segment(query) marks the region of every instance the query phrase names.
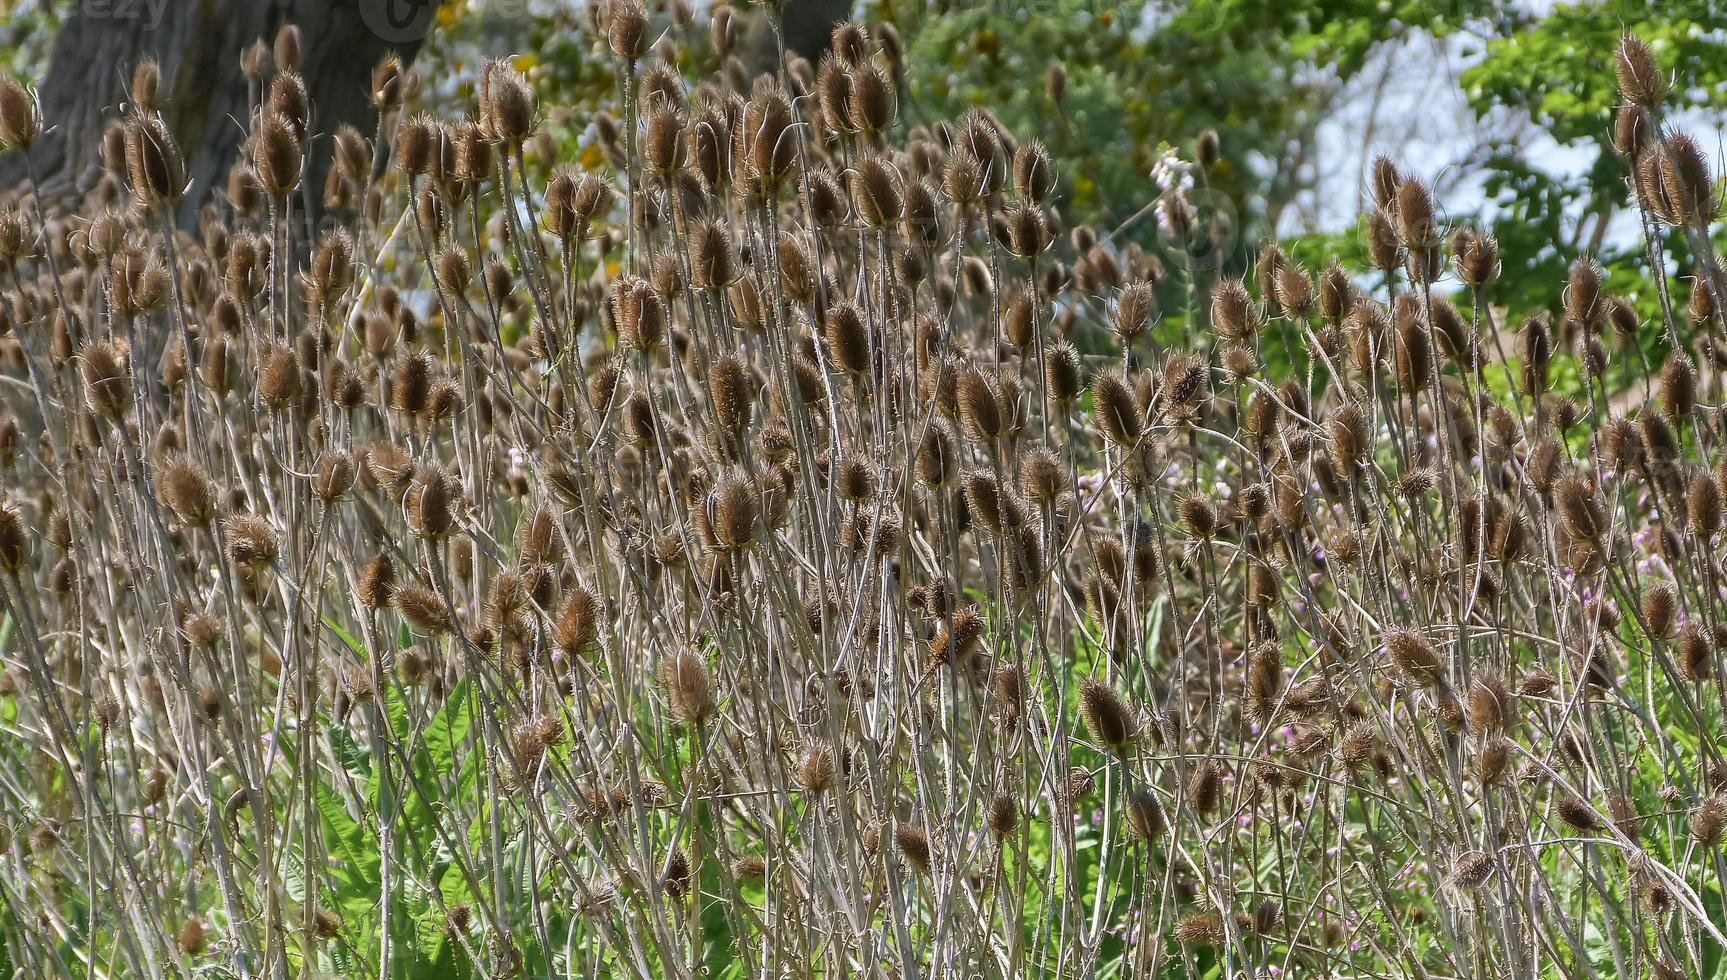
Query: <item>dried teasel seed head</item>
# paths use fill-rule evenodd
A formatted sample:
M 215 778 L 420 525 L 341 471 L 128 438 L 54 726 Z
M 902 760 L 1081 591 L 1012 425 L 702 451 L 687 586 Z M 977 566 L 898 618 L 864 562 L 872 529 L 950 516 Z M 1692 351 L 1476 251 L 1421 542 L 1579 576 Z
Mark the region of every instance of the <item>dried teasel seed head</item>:
M 1674 352 L 1660 371 L 1658 382 L 1658 393 L 1661 410 L 1669 417 L 1677 421 L 1687 418 L 1697 406 L 1698 388 L 1697 371 L 1690 358 L 1679 352 Z
M 226 547 L 230 560 L 243 568 L 255 570 L 274 563 L 279 555 L 279 538 L 274 528 L 263 518 L 249 514 L 238 514 L 227 519 L 222 526 Z
M 718 706 L 705 660 L 697 654 L 689 651 L 682 651 L 669 656 L 662 664 L 659 671 L 659 680 L 666 693 L 669 706 L 676 717 L 687 724 L 699 725 L 712 717 Z
M 92 411 L 111 420 L 121 419 L 130 409 L 133 395 L 129 348 L 122 340 L 88 344 L 79 355 L 80 368 L 88 403 Z
M 1168 830 L 1168 822 L 1162 805 L 1155 794 L 1146 789 L 1136 789 L 1127 794 L 1126 811 L 1128 829 L 1133 837 L 1140 840 L 1151 841 L 1159 839 Z
M 1020 145 L 1015 154 L 1013 164 L 1013 184 L 1016 194 L 1031 205 L 1042 205 L 1047 201 L 1055 186 L 1055 176 L 1049 152 L 1040 142 L 1031 142 Z
M 1082 371 L 1078 352 L 1071 343 L 1064 341 L 1047 348 L 1045 354 L 1044 377 L 1046 394 L 1058 404 L 1066 404 L 1079 397 L 1083 389 Z
M 799 762 L 795 774 L 798 787 L 807 793 L 816 794 L 823 793 L 833 788 L 836 772 L 836 764 L 832 750 L 826 745 L 816 744 L 808 747 Z
M 318 461 L 312 483 L 314 495 L 327 505 L 335 504 L 352 488 L 357 474 L 351 457 L 344 453 L 327 451 Z
M 646 53 L 648 45 L 648 28 L 646 11 L 637 0 L 616 0 L 606 6 L 607 20 L 607 43 L 614 55 L 632 65 Z
M 42 131 L 42 121 L 40 107 L 35 94 L 10 76 L 0 75 L 0 147 L 15 150 L 28 150 Z
M 1600 825 L 1600 821 L 1593 807 L 1584 799 L 1576 795 L 1566 794 L 1555 802 L 1555 813 L 1563 822 L 1580 831 L 1596 830 Z
M 1079 699 L 1080 714 L 1094 739 L 1111 749 L 1120 750 L 1133 740 L 1138 731 L 1138 720 L 1116 692 L 1105 684 L 1094 680 L 1087 680 L 1081 684 Z
M 973 366 L 961 371 L 957 379 L 956 395 L 961 423 L 965 433 L 971 440 L 987 444 L 1002 434 L 1003 418 L 999 388 L 983 372 Z
M 180 462 L 166 467 L 158 477 L 158 495 L 180 521 L 188 527 L 201 528 L 209 525 L 218 512 L 216 487 L 208 474 L 201 469 L 188 463 Z
M 932 865 L 932 849 L 927 833 L 920 828 L 907 824 L 900 824 L 895 831 L 895 840 L 899 853 L 912 868 L 919 873 L 928 873 Z
M 1445 666 L 1438 651 L 1425 638 L 1411 630 L 1395 629 L 1387 632 L 1384 637 L 1384 649 L 1390 662 L 1412 680 L 1425 685 L 1437 684 L 1443 677 Z
M 1220 528 L 1217 511 L 1209 501 L 1199 495 L 1189 495 L 1182 498 L 1177 507 L 1178 515 L 1183 528 L 1190 536 L 1198 540 L 1206 540 L 1215 536 Z
M 396 565 L 386 552 L 379 552 L 364 565 L 359 576 L 356 598 L 363 607 L 372 610 L 385 608 L 394 603 L 397 578 Z
M 1717 794 L 1705 799 L 1692 810 L 1689 819 L 1689 831 L 1691 838 L 1703 847 L 1712 848 L 1719 843 L 1727 826 L 1727 797 Z
M 1182 945 L 1215 947 L 1220 946 L 1225 942 L 1226 935 L 1222 919 L 1218 914 L 1209 912 L 1201 912 L 1188 915 L 1178 922 L 1175 929 L 1175 937 Z
M 1722 491 L 1715 478 L 1708 470 L 1699 468 L 1692 476 L 1686 487 L 1685 501 L 1688 523 L 1691 531 L 1706 540 L 1721 529 L 1723 514 Z
M 1647 43 L 1628 33 L 1621 40 L 1616 52 L 1615 65 L 1618 86 L 1621 96 L 1632 105 L 1647 108 L 1656 107 L 1664 100 L 1667 90 L 1667 80 Z
M 481 104 L 481 124 L 491 137 L 509 147 L 518 147 L 534 133 L 536 111 L 534 94 L 524 77 L 506 60 L 495 60 L 484 68 Z
M 1676 590 L 1668 583 L 1658 583 L 1649 587 L 1645 592 L 1641 604 L 1645 628 L 1652 637 L 1663 638 L 1670 636 L 1676 615 L 1678 603 Z
M 1094 380 L 1091 388 L 1093 400 L 1092 418 L 1098 429 L 1113 446 L 1119 449 L 1131 448 L 1138 441 L 1143 430 L 1143 417 L 1137 401 L 1124 375 L 1116 371 L 1101 373 Z
M 1222 336 L 1237 340 L 1247 341 L 1255 336 L 1263 323 L 1263 315 L 1254 302 L 1244 283 L 1238 278 L 1221 282 L 1213 289 L 1211 313 L 1213 323 Z
M 619 338 L 626 346 L 640 353 L 652 353 L 664 340 L 666 323 L 663 303 L 648 281 L 638 276 L 628 275 L 617 280 L 614 285 L 611 300 L 612 312 Z
M 1490 881 L 1497 869 L 1497 861 L 1492 854 L 1480 851 L 1470 851 L 1459 857 L 1446 878 L 1446 883 L 1452 887 L 1465 891 L 1474 891 L 1479 889 Z
M 1012 835 L 1017 830 L 1020 820 L 1020 808 L 1018 802 L 1008 793 L 997 793 L 992 795 L 986 806 L 985 825 L 992 835 L 998 838 L 1005 838 Z
M 1221 806 L 1224 770 L 1222 765 L 1214 760 L 1207 760 L 1199 764 L 1191 770 L 1187 794 L 1190 805 L 1200 814 L 1210 814 Z
M 1689 623 L 1679 632 L 1675 652 L 1675 659 L 1678 672 L 1683 679 L 1694 684 L 1705 681 L 1714 675 L 1713 663 L 1715 658 L 1714 646 L 1704 629 L 1696 623 Z
M 455 509 L 461 493 L 458 481 L 446 471 L 432 464 L 421 464 L 415 468 L 403 501 L 409 527 L 416 535 L 429 540 L 437 540 L 448 536 L 455 527 Z
M 1507 722 L 1507 712 L 1512 704 L 1509 691 L 1503 680 L 1494 674 L 1484 673 L 1477 676 L 1471 683 L 1468 696 L 1468 721 L 1472 732 L 1499 733 L 1505 729 Z
M 824 320 L 824 335 L 829 355 L 837 368 L 848 373 L 859 374 L 868 371 L 870 363 L 870 336 L 860 311 L 850 303 L 841 303 L 830 308 Z
M 303 159 L 301 141 L 290 122 L 280 114 L 268 113 L 261 118 L 253 136 L 254 172 L 260 186 L 268 195 L 279 200 L 288 197 L 298 188 L 303 174 Z
M 442 130 L 435 119 L 423 113 L 406 119 L 399 126 L 394 147 L 396 163 L 399 169 L 411 178 L 426 175 L 430 170 L 434 160 L 441 154 Z
M 1215 168 L 1221 160 L 1221 152 L 1219 135 L 1215 129 L 1205 129 L 1195 140 L 1195 161 L 1202 169 L 1211 170 Z
M 29 544 L 22 517 L 17 507 L 9 502 L 0 502 L 0 572 L 15 573 L 25 567 L 29 559 Z
M 556 620 L 553 636 L 556 648 L 568 657 L 579 657 L 598 647 L 600 623 L 599 602 L 593 594 L 580 586 L 570 588 L 563 607 Z

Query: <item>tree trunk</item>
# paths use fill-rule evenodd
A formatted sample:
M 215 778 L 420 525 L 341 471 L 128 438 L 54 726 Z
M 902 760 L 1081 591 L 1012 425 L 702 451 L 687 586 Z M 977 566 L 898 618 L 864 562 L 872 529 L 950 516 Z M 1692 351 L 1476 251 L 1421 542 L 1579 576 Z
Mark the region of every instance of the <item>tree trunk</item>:
M 221 189 L 249 128 L 249 88 L 242 70 L 242 54 L 255 40 L 271 41 L 282 24 L 295 23 L 301 30 L 301 67 L 313 105 L 313 140 L 325 139 L 344 121 L 371 137 L 377 121 L 367 95 L 372 68 L 392 48 L 407 61 L 418 48 L 428 17 L 399 32 L 380 13 L 394 6 L 411 12 L 430 10 L 425 0 L 85 0 L 75 5 L 57 36 L 40 94 L 45 125 L 52 128 L 32 150 L 29 163 L 50 194 L 68 194 L 89 190 L 99 176 L 101 131 L 107 121 L 119 116 L 133 65 L 146 56 L 155 56 L 162 68 L 163 115 L 182 152 L 190 185 L 178 220 L 189 229 L 212 188 Z M 312 170 L 307 174 L 314 204 L 319 203 L 329 154 L 322 147 L 308 147 Z M 13 161 L 0 174 L 0 180 L 13 185 L 26 174 L 23 162 Z

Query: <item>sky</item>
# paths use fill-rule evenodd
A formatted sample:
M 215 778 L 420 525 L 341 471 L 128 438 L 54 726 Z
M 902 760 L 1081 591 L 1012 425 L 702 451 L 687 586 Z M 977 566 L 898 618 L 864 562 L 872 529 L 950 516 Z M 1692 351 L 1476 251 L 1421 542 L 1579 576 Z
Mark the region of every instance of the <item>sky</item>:
M 1459 211 L 1473 211 L 1484 204 L 1479 165 L 1487 137 L 1509 138 L 1524 149 L 1530 163 L 1559 176 L 1581 174 L 1593 160 L 1593 148 L 1557 143 L 1525 117 L 1507 116 L 1481 122 L 1469 106 L 1458 78 L 1481 55 L 1481 40 L 1458 35 L 1443 41 L 1424 35 L 1380 51 L 1376 63 L 1353 83 L 1343 109 L 1320 128 L 1318 157 L 1320 195 L 1299 213 L 1292 213 L 1283 233 L 1347 228 L 1354 223 L 1366 201 L 1365 169 L 1377 154 L 1388 154 L 1405 170 L 1432 181 L 1440 198 Z M 1691 114 L 1676 121 L 1699 142 L 1721 175 L 1723 158 L 1722 117 Z M 1609 240 L 1623 242 L 1639 234 L 1633 215 L 1626 215 L 1610 226 Z M 1550 0 L 1529 4 L 1540 13 L 1552 7 Z

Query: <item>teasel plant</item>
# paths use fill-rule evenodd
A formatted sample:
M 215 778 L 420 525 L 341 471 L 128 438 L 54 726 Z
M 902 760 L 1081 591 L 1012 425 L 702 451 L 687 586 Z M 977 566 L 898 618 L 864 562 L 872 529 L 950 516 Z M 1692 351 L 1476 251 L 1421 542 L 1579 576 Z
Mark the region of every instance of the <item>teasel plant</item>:
M 592 49 L 615 68 L 622 118 L 585 107 L 599 168 L 567 162 L 534 86 L 506 59 L 480 67 L 471 103 L 448 104 L 393 58 L 373 73 L 377 130 L 322 129 L 298 69 L 296 30 L 247 50 L 248 142 L 223 187 L 188 186 L 154 62 L 132 66 L 128 99 L 103 135 L 103 174 L 86 193 L 48 200 L 32 182 L 0 203 L 0 480 L 0 928 L 6 964 L 30 976 L 843 976 L 1710 975 L 1721 959 L 1727 771 L 1712 732 L 1723 723 L 1722 274 L 1712 244 L 1719 207 L 1705 157 L 1665 111 L 1668 80 L 1635 37 L 1617 51 L 1617 146 L 1626 156 L 1660 322 L 1650 322 L 1586 260 L 1552 285 L 1555 312 L 1512 323 L 1493 299 L 1503 270 L 1491 230 L 1452 223 L 1430 186 L 1385 158 L 1373 165 L 1365 268 L 1307 268 L 1267 242 L 1240 273 L 1198 261 L 1239 248 L 1174 190 L 1151 204 L 1177 252 L 1146 250 L 1129 228 L 1066 227 L 1058 166 L 1033 133 L 1011 133 L 985 107 L 939 122 L 907 112 L 903 45 L 892 27 L 842 23 L 816 65 L 789 54 L 753 78 L 734 49 L 733 9 L 655 11 L 614 0 L 593 6 Z M 22 152 L 48 127 L 27 84 L 0 83 L 0 145 Z M 1229 150 L 1208 133 L 1191 150 L 1201 178 Z M 188 195 L 200 205 L 195 231 L 174 224 Z

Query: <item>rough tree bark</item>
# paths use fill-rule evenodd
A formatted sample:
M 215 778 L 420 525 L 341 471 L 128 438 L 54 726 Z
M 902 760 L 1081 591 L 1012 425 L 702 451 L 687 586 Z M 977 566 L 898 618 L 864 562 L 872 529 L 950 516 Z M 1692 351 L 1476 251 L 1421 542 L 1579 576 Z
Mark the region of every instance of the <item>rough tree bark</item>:
M 179 219 L 188 228 L 211 187 L 222 187 L 248 130 L 248 86 L 242 72 L 242 52 L 257 39 L 269 43 L 283 23 L 296 23 L 302 31 L 301 67 L 314 107 L 314 131 L 326 138 L 340 123 L 351 123 L 370 137 L 377 119 L 366 95 L 372 69 L 388 50 L 396 50 L 407 62 L 418 48 L 421 31 L 373 30 L 387 4 L 423 6 L 420 0 L 94 0 L 74 4 L 56 39 L 40 94 L 45 125 L 53 127 L 32 150 L 30 164 L 48 190 L 66 193 L 88 189 L 99 172 L 101 131 L 108 120 L 117 117 L 134 63 L 150 55 L 162 65 L 164 118 L 180 144 L 191 186 Z M 329 153 L 315 145 L 309 155 L 320 167 L 309 175 L 319 189 Z M 11 185 L 24 176 L 24 164 L 14 161 L 0 172 L 0 183 Z

